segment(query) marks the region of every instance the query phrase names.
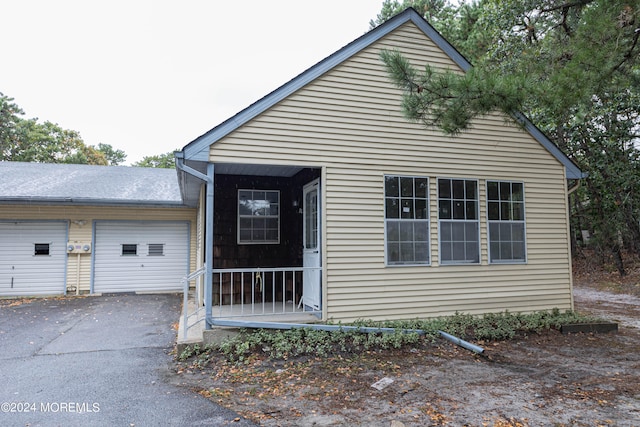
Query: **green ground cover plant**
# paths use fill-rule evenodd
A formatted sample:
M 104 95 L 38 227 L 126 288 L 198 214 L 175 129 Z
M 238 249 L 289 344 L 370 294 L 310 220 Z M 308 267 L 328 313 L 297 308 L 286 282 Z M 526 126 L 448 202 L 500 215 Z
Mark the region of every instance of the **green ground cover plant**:
M 379 322 L 361 320 L 345 326 L 351 326 L 373 328 L 395 328 L 394 332 L 387 333 L 352 330 L 325 331 L 306 328 L 298 328 L 287 330 L 274 330 L 262 329 L 242 330 L 240 334 L 226 340 L 219 346 L 202 348 L 188 347 L 177 358 L 182 361 L 194 356 L 196 364 L 204 364 L 212 351 L 221 352 L 230 362 L 247 363 L 253 356 L 260 355 L 277 360 L 284 360 L 305 355 L 322 357 L 376 350 L 398 349 L 409 346 L 416 347 L 429 345 L 440 338 L 439 331 L 443 331 L 463 339 L 478 342 L 508 340 L 520 335 L 524 336 L 558 328 L 564 324 L 586 323 L 598 320 L 572 311 L 551 310 L 527 314 L 504 312 L 479 316 L 458 313 L 452 316 L 432 319 L 421 319 Z M 423 333 L 411 332 L 416 330 Z

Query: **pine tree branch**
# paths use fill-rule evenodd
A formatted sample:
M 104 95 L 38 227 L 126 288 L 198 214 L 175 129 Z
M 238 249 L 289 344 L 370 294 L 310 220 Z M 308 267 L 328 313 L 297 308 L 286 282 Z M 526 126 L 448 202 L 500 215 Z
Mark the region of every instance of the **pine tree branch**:
M 557 5 L 546 8 L 540 9 L 541 14 L 542 13 L 546 13 L 556 11 L 562 9 L 569 9 L 575 7 L 585 6 L 589 4 L 594 2 L 596 0 L 577 0 L 579 1 L 570 2 Z
M 623 57 L 621 61 L 612 68 L 611 73 L 612 74 L 623 66 L 625 62 L 626 62 L 634 58 L 633 52 L 638 45 L 640 37 L 640 27 L 634 30 L 634 35 L 632 45 Z

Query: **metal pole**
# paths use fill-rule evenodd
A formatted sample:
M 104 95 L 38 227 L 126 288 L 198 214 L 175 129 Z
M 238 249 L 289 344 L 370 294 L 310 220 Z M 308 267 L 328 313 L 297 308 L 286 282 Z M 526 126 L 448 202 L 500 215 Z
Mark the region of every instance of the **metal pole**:
M 187 337 L 188 323 L 188 296 L 189 280 L 184 278 L 183 291 L 183 338 L 185 341 Z
M 480 347 L 468 342 L 449 334 L 442 331 L 438 331 L 441 336 L 446 339 L 464 348 L 479 354 L 483 353 L 484 349 Z
M 403 333 L 415 333 L 422 336 L 426 333 L 423 330 L 413 329 L 381 328 L 382 327 L 368 327 L 337 325 L 315 324 L 302 324 L 273 322 L 249 321 L 213 319 L 211 325 L 243 328 L 266 329 L 297 329 L 304 328 L 316 330 L 331 331 L 354 331 L 366 333 L 393 333 L 399 331 Z
M 210 162 L 207 166 L 207 177 L 208 177 L 206 189 L 206 214 L 205 262 L 206 267 L 205 280 L 205 329 L 210 329 L 208 319 L 212 317 L 212 313 L 213 265 L 214 239 L 214 186 L 215 166 Z

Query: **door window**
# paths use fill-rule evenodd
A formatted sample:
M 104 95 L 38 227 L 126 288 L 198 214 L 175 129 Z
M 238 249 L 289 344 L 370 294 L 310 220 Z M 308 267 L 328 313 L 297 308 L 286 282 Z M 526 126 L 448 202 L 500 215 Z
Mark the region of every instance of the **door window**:
M 318 246 L 318 223 L 317 188 L 306 193 L 305 200 L 305 210 L 304 208 L 305 216 L 304 220 L 305 222 L 305 249 L 316 249 Z

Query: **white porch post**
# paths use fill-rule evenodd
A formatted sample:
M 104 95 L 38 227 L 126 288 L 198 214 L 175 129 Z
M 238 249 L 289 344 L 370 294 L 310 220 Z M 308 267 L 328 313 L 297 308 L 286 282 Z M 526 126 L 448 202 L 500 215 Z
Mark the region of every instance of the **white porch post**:
M 207 320 L 212 317 L 212 304 L 213 296 L 212 292 L 213 286 L 213 268 L 214 236 L 214 173 L 215 169 L 214 164 L 208 162 L 207 169 L 206 206 L 206 226 L 205 249 L 205 263 L 206 267 L 205 280 L 205 329 L 210 329 L 211 326 Z

